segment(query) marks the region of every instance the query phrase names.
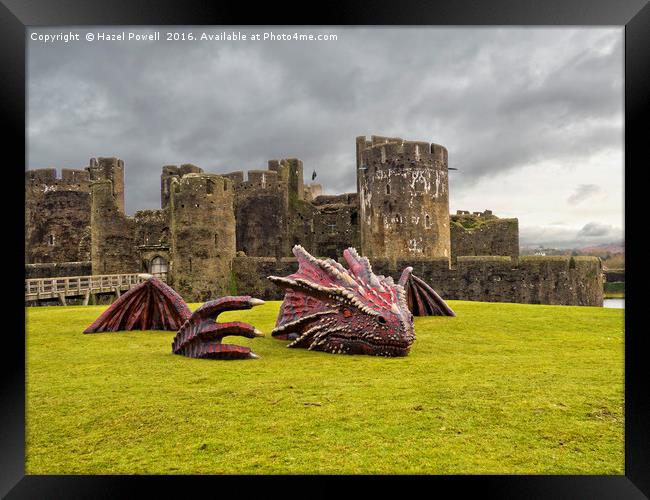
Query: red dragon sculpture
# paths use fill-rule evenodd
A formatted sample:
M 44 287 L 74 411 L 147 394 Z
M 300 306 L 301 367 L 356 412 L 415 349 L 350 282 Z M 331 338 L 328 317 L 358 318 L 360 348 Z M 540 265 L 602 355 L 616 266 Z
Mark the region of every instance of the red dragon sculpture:
M 150 276 L 145 280 L 123 294 L 100 315 L 83 333 L 90 333 L 109 332 L 135 330 L 167 330 L 176 331 L 193 314 L 185 302 L 174 290 L 156 277 Z M 149 275 L 141 275 L 145 278 Z
M 251 338 L 263 336 L 261 332 L 248 323 L 238 322 L 216 323 L 216 317 L 223 311 L 230 310 L 249 309 L 265 302 L 249 296 L 227 296 L 205 303 L 192 313 L 182 297 L 169 286 L 157 278 L 150 276 L 146 280 L 127 291 L 99 316 L 83 333 L 109 332 L 133 330 L 166 330 L 177 331 L 172 346 L 172 353 L 195 358 L 226 359 L 246 359 L 259 357 L 247 347 L 222 343 L 224 336 L 241 336 Z
M 292 250 L 298 260 L 299 268 L 297 272 L 286 277 L 269 276 L 271 281 L 284 288 L 286 292 L 272 336 L 276 338 L 292 340 L 288 347 L 299 347 L 332 353 L 361 354 L 384 356 L 406 356 L 415 338 L 412 313 L 408 310 L 406 291 L 402 285 L 393 283 L 393 278 L 375 275 L 367 258 L 359 256 L 354 248 L 345 249 L 343 256 L 350 269 L 345 268 L 333 259 L 318 260 L 297 244 Z
M 217 323 L 216 318 L 220 313 L 229 310 L 249 309 L 255 306 L 263 304 L 265 301 L 247 296 L 228 296 L 207 302 L 194 311 L 190 317 L 183 324 L 177 333 L 172 344 L 172 353 L 195 358 L 218 359 L 239 359 L 260 358 L 250 348 L 232 344 L 225 344 L 221 342 L 225 336 L 241 336 L 249 338 L 263 337 L 263 333 L 247 323 L 237 321 L 233 322 Z

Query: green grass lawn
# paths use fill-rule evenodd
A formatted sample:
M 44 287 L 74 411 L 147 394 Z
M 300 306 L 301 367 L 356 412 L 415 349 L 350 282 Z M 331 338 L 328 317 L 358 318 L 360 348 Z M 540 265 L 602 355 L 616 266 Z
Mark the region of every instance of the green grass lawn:
M 156 331 L 85 334 L 81 333 L 107 306 L 27 307 L 26 440 L 26 474 L 408 473 L 430 474 L 624 474 L 624 362 L 623 309 L 449 301 L 458 317 L 415 318 L 417 340 L 406 358 L 335 355 L 285 347 L 286 343 L 270 338 L 280 302 L 269 302 L 252 310 L 223 313 L 219 318 L 249 321 L 268 335 L 264 338 L 240 341 L 252 347 L 262 359 L 230 361 L 196 360 L 170 354 L 174 333 Z

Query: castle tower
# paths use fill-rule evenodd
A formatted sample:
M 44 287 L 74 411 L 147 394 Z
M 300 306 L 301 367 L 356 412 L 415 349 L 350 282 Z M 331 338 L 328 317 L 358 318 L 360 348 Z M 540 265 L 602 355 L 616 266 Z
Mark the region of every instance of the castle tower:
M 288 159 L 274 160 L 268 160 L 268 170 L 277 172 L 279 179 L 286 182 L 288 186 L 289 205 L 293 206 L 297 200 L 304 200 L 303 162 L 299 159 L 293 158 Z
M 191 173 L 203 173 L 203 170 L 199 167 L 192 164 L 183 164 L 179 167 L 171 165 L 163 166 L 161 177 L 161 208 L 166 208 L 169 203 L 171 183 L 173 179 L 179 179 L 184 175 Z
M 25 263 L 68 262 L 83 260 L 78 247 L 83 233 L 90 223 L 90 214 L 89 173 L 84 170 L 63 168 L 61 172 L 61 178 L 57 177 L 56 169 L 42 169 L 26 171 L 25 200 Z
M 89 173 L 91 181 L 96 181 L 106 179 L 111 181 L 112 185 L 112 194 L 121 213 L 125 213 L 124 194 L 124 162 L 120 159 L 113 157 L 90 158 L 89 166 L 85 168 Z
M 138 272 L 140 268 L 136 253 L 134 236 L 135 232 L 135 223 L 132 217 L 128 217 L 124 214 L 123 201 L 123 191 L 115 195 L 115 191 L 112 181 L 106 177 L 91 183 L 91 212 L 90 216 L 91 236 L 91 251 L 92 271 L 93 275 L 131 273 Z
M 207 301 L 230 293 L 231 270 L 232 260 L 235 256 L 235 219 L 233 206 L 234 192 L 232 180 L 215 174 L 190 173 L 180 178 L 171 181 L 169 205 L 171 226 L 171 248 L 170 283 L 187 301 Z
M 448 186 L 448 160 L 446 147 L 431 143 L 406 141 L 401 139 L 372 136 L 370 142 L 364 137 L 357 137 L 357 181 L 359 194 L 361 246 L 362 256 L 394 259 L 407 257 L 451 257 L 450 240 Z

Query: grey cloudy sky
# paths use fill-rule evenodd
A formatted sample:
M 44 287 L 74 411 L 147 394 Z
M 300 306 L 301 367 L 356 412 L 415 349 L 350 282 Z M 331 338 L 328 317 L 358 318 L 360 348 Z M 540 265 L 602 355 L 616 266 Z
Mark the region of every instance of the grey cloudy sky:
M 314 169 L 327 194 L 355 191 L 355 137 L 359 135 L 388 135 L 443 144 L 449 150 L 450 174 L 450 210 L 492 210 L 501 217 L 519 217 L 521 244 L 570 247 L 622 241 L 623 235 L 623 28 L 319 28 L 173 28 L 176 32 L 211 33 L 336 33 L 336 41 L 164 41 L 166 28 L 122 29 L 83 28 L 31 29 L 28 35 L 28 168 L 84 167 L 92 156 L 118 156 L 126 163 L 126 212 L 159 207 L 160 168 L 166 164 L 193 163 L 215 173 L 264 168 L 268 159 L 298 157 L 304 161 L 306 181 Z M 84 41 L 86 32 L 161 32 L 161 41 Z M 30 38 L 70 31 L 81 34 L 80 41 L 46 43 Z

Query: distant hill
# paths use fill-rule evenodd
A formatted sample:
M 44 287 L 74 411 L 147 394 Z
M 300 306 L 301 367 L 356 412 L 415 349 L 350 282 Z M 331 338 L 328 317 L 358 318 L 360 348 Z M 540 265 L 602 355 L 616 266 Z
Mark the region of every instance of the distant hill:
M 604 244 L 595 246 L 581 248 L 578 251 L 583 254 L 588 254 L 597 255 L 607 253 L 611 254 L 624 253 L 624 245 L 620 244 Z
M 624 243 L 609 243 L 581 248 L 567 249 L 563 249 L 539 247 L 521 247 L 520 252 L 521 256 L 530 255 L 538 255 L 555 256 L 559 255 L 588 256 L 588 255 L 600 257 L 603 262 L 603 269 L 625 269 L 625 262 Z

